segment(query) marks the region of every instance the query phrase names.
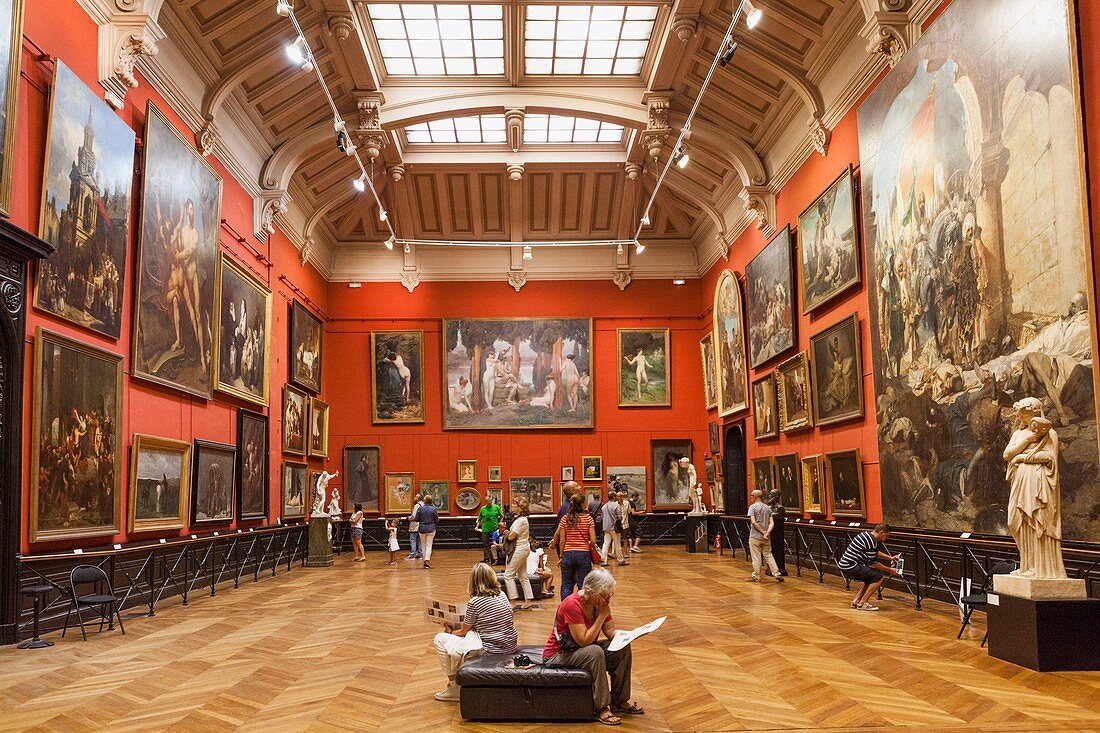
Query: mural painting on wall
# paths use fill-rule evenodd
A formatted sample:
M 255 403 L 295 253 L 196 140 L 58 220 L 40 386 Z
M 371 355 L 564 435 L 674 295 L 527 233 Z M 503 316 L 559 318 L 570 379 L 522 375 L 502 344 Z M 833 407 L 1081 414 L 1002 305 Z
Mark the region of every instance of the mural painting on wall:
M 764 377 L 754 381 L 752 386 L 753 402 L 753 421 L 755 438 L 759 440 L 778 436 L 778 414 L 775 379 L 774 374 L 770 373 Z
M 0 4 L 0 210 L 5 216 L 9 214 L 12 182 L 14 169 L 13 162 L 22 50 L 24 0 L 3 0 Z
M 372 360 L 374 366 L 372 392 L 373 422 L 378 423 L 424 423 L 425 411 L 423 399 L 423 330 L 410 331 L 372 331 L 370 336 Z
M 244 409 L 238 409 L 238 439 L 237 443 L 239 470 L 238 492 L 239 490 L 238 514 L 241 519 L 253 519 L 266 517 L 267 511 L 269 479 L 268 473 L 269 457 L 269 441 L 268 418 L 264 415 Z
M 628 498 L 635 502 L 637 510 L 649 512 L 649 499 L 646 484 L 646 466 L 612 466 L 607 468 L 607 487 L 608 493 L 621 491 L 625 492 Z
M 183 138 L 151 102 L 147 104 L 144 144 L 144 170 L 133 335 L 133 375 L 209 399 L 212 390 L 213 308 L 218 257 L 222 180 L 206 162 Z
M 379 490 L 380 450 L 379 446 L 345 446 L 344 451 L 342 476 L 345 482 L 345 501 L 348 507 L 360 502 L 366 512 L 377 512 L 379 508 Z
M 122 357 L 38 328 L 35 337 L 35 359 L 33 431 L 38 446 L 32 450 L 31 473 L 32 481 L 30 538 L 32 542 L 58 538 L 73 538 L 115 534 L 120 530 L 121 447 L 119 436 L 121 425 Z
M 282 485 L 281 489 L 282 503 L 281 518 L 294 518 L 306 516 L 308 498 L 312 495 L 312 491 L 307 490 L 308 476 L 308 466 L 305 462 L 291 461 L 284 461 L 282 467 Z
M 217 369 L 215 387 L 219 390 L 262 405 L 268 405 L 271 319 L 271 292 L 265 285 L 239 265 L 227 254 L 223 253 L 219 270 L 216 306 L 220 321 L 215 354 Z
M 748 325 L 749 350 L 751 367 L 757 368 L 773 358 L 793 348 L 796 343 L 796 326 L 794 302 L 794 272 L 791 228 L 787 226 L 749 262 L 746 268 L 746 317 Z
M 38 264 L 34 298 L 35 307 L 115 339 L 120 336 L 123 296 L 126 291 L 126 262 L 134 169 L 135 133 L 90 89 L 58 59 L 52 92 L 39 233 L 40 238 L 57 247 L 52 256 Z
M 323 351 L 323 333 L 322 322 L 300 302 L 294 300 L 290 307 L 289 343 L 290 347 L 290 381 L 300 387 L 315 394 L 320 394 L 322 381 Z
M 667 406 L 671 404 L 671 362 L 669 329 L 617 329 L 618 346 L 619 398 L 619 407 L 652 406 Z
M 717 394 L 715 366 L 715 357 L 713 345 L 713 331 L 705 335 L 700 341 L 700 346 L 704 385 L 705 409 L 709 410 L 717 407 Z
M 1092 289 L 1074 20 L 1066 3 L 1058 0 L 1024 3 L 993 1 L 951 4 L 859 108 L 859 123 L 871 328 L 884 519 L 900 525 L 1007 535 L 1008 482 L 1002 452 L 1011 431 L 1011 403 L 1028 395 L 1040 398 L 1063 446 L 1061 475 L 1064 537 L 1075 541 L 1100 539 L 1100 502 L 1093 357 L 1094 320 L 1087 294 Z
M 811 337 L 809 350 L 811 366 L 811 390 L 815 425 L 822 426 L 863 416 L 863 375 L 859 320 L 855 313 L 822 332 Z
M 715 351 L 717 404 L 719 418 L 748 408 L 747 368 L 744 341 L 744 322 L 740 286 L 734 273 L 729 270 L 722 270 L 716 285 L 713 310 L 713 344 Z
M 801 472 L 798 454 L 793 453 L 775 456 L 776 480 L 782 505 L 792 514 L 800 514 L 802 505 Z
M 236 446 L 196 439 L 194 451 L 194 465 L 192 475 L 192 516 L 194 524 L 227 522 L 233 519 L 235 507 L 234 477 L 236 476 Z
M 131 468 L 130 479 L 128 531 L 135 532 L 182 529 L 189 519 L 188 507 L 191 460 L 191 443 L 134 433 L 131 451 Z
M 812 204 L 798 218 L 799 243 L 799 264 L 801 273 L 803 313 L 809 313 L 826 304 L 861 282 L 859 259 L 859 235 L 855 196 L 855 181 L 851 166 Z
M 653 472 L 653 507 L 657 509 L 683 508 L 691 506 L 691 485 L 688 471 L 680 467 L 679 460 L 684 457 L 693 460 L 693 445 L 691 440 L 651 440 L 651 465 Z
M 420 494 L 422 497 L 431 496 L 439 514 L 450 514 L 450 485 L 448 481 L 444 480 L 420 481 Z
M 509 503 L 513 502 L 516 497 L 522 496 L 528 499 L 530 514 L 549 513 L 555 512 L 553 485 L 551 477 L 509 477 Z
M 592 428 L 594 415 L 591 319 L 444 319 L 444 429 Z

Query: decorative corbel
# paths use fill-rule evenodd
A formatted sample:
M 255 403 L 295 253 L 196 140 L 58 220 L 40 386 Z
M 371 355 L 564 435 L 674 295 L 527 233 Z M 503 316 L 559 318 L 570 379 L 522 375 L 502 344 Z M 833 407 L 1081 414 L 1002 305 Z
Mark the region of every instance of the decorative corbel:
M 420 275 L 418 271 L 413 270 L 411 271 L 403 271 L 401 274 L 401 282 L 408 292 L 412 293 L 420 283 Z
M 98 28 L 98 72 L 100 83 L 105 91 L 105 100 L 116 109 L 122 109 L 128 91 L 138 86 L 135 70 L 139 58 L 144 55 L 151 56 L 158 54 L 157 43 L 167 35 L 158 25 L 154 17 L 147 13 L 135 12 L 126 8 L 135 8 L 138 4 L 122 1 L 106 17 L 106 22 Z
M 395 164 L 387 168 L 387 172 L 390 178 L 394 183 L 399 182 L 403 179 L 406 170 L 404 164 Z
M 681 42 L 686 42 L 692 39 L 696 34 L 698 27 L 698 23 L 697 16 L 677 14 L 674 19 L 671 28 Z
M 521 164 L 509 164 L 507 167 L 507 171 L 509 179 L 514 182 L 519 182 L 522 180 L 524 172 L 524 166 Z
M 767 186 L 746 186 L 739 195 L 744 204 L 746 210 L 755 220 L 755 226 L 766 238 L 770 238 L 775 232 L 775 195 Z
M 254 205 L 255 234 L 262 241 L 266 241 L 268 237 L 274 233 L 276 217 L 286 212 L 290 199 L 286 191 L 278 189 L 262 190 Z
M 207 118 L 202 126 L 197 132 L 195 137 L 197 146 L 203 157 L 209 157 L 220 140 L 219 134 L 212 118 Z
M 329 31 L 340 41 L 345 41 L 351 36 L 354 31 L 354 24 L 352 20 L 349 16 L 341 15 L 334 15 L 329 19 L 328 24 Z
M 613 276 L 613 283 L 622 291 L 624 291 L 631 281 L 632 272 L 628 269 L 624 270 L 617 270 Z
M 521 291 L 527 280 L 527 272 L 524 270 L 512 270 L 508 272 L 508 283 L 517 293 Z
M 668 120 L 669 107 L 671 97 L 667 94 L 647 94 L 642 100 L 648 107 L 648 119 L 646 129 L 642 130 L 640 140 L 642 146 L 651 158 L 658 160 L 668 138 L 672 132 Z
M 827 156 L 828 148 L 831 138 L 831 131 L 824 124 L 820 117 L 815 116 L 811 122 L 809 136 L 810 142 L 814 149 L 823 157 Z
M 306 237 L 300 252 L 300 264 L 304 267 L 307 263 L 316 243 L 314 237 Z
M 355 96 L 359 117 L 355 132 L 359 140 L 361 148 L 368 159 L 373 161 L 379 157 L 383 148 L 387 145 L 387 137 L 380 123 L 380 107 L 384 102 L 384 97 L 379 94 L 371 94 L 356 92 Z
M 625 171 L 628 179 L 632 181 L 637 180 L 640 176 L 643 169 L 642 165 L 637 163 L 627 162 L 625 165 Z
M 877 11 L 867 20 L 860 34 L 868 40 L 867 53 L 881 55 L 892 69 L 897 64 L 908 50 L 910 46 L 909 18 L 905 12 Z

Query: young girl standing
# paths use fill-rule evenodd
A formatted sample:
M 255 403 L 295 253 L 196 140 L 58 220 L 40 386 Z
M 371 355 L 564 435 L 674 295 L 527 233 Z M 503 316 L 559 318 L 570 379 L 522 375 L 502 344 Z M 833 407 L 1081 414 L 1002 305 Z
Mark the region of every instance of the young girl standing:
M 352 541 L 354 552 L 354 562 L 365 561 L 365 553 L 362 541 L 363 531 L 363 521 L 364 513 L 360 503 L 354 504 L 354 513 L 350 519 L 351 533 Z
M 390 560 L 385 564 L 390 565 L 397 565 L 397 554 L 399 550 L 399 546 L 397 538 L 397 519 L 386 519 L 385 524 L 388 534 L 388 547 L 390 555 Z

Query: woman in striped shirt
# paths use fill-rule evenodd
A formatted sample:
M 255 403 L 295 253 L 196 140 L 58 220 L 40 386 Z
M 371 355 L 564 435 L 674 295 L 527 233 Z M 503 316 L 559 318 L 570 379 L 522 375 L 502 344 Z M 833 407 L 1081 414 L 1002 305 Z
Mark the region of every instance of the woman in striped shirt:
M 512 607 L 506 595 L 502 592 L 494 570 L 488 564 L 478 563 L 473 566 L 469 581 L 469 591 L 470 595 L 462 625 L 457 629 L 445 624 L 446 631 L 438 633 L 434 639 L 434 645 L 439 655 L 441 666 L 448 679 L 447 688 L 435 694 L 435 699 L 443 701 L 459 701 L 461 691 L 455 681 L 456 673 L 468 656 L 476 656 L 482 653 L 510 655 L 516 653 L 518 636 L 515 626 Z
M 561 519 L 551 544 L 558 548 L 562 570 L 562 580 L 560 588 L 560 596 L 562 601 L 572 594 L 575 588 L 579 590 L 591 568 L 590 548 L 596 545 L 594 522 L 586 507 L 584 493 L 573 494 L 570 500 L 568 512 Z

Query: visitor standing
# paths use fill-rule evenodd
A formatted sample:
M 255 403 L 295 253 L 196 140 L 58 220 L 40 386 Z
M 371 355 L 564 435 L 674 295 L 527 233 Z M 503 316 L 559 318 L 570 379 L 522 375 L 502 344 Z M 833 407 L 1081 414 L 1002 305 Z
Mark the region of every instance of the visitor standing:
M 418 513 L 423 504 L 421 495 L 417 494 L 414 499 L 414 505 L 408 518 L 409 522 L 410 548 L 410 552 L 406 559 L 419 559 L 421 555 L 418 536 L 419 530 Z
M 520 580 L 519 584 L 523 590 L 522 600 L 530 602 L 536 600 L 527 573 L 527 559 L 530 553 L 529 526 L 529 501 L 524 497 L 516 497 L 511 503 L 517 515 L 516 519 L 512 522 L 506 537 L 515 543 L 511 555 L 508 559 L 504 577 L 506 594 L 510 600 L 521 600 L 516 580 L 518 574 Z
M 769 541 L 774 521 L 771 507 L 764 503 L 762 490 L 755 490 L 751 493 L 754 500 L 747 513 L 750 520 L 749 546 L 753 567 L 753 574 L 745 580 L 758 583 L 761 579 L 760 573 L 762 564 L 762 559 L 766 559 L 768 567 L 777 582 L 784 583 L 784 579 L 780 574 L 771 550 Z
M 363 529 L 363 520 L 364 514 L 361 503 L 354 504 L 354 512 L 349 521 L 351 529 L 351 536 L 354 553 L 354 562 L 365 561 L 365 551 L 362 543 Z
M 418 512 L 419 522 L 419 536 L 423 558 L 423 569 L 430 569 L 430 561 L 432 553 L 432 547 L 437 526 L 438 516 L 437 510 L 433 503 L 433 498 L 427 494 L 423 499 L 423 504 Z
M 631 532 L 633 540 L 630 552 L 637 553 L 642 553 L 640 546 L 642 537 L 641 532 L 641 525 L 637 518 L 642 516 L 646 513 L 642 509 L 641 499 L 638 492 L 634 492 L 631 496 L 630 503 L 630 512 L 632 516 L 631 528 Z
M 573 593 L 575 588 L 579 590 L 582 586 L 584 579 L 591 570 L 592 561 L 591 550 L 596 547 L 596 539 L 594 523 L 591 516 L 586 509 L 584 493 L 575 493 L 571 500 L 569 512 L 560 520 L 552 543 L 562 549 L 559 556 L 562 569 L 562 578 L 559 597 L 563 600 Z
M 397 565 L 397 554 L 399 550 L 399 546 L 397 536 L 397 518 L 390 520 L 386 520 L 385 526 L 387 531 L 387 544 L 390 556 L 389 561 L 385 564 L 390 565 Z
M 613 550 L 619 565 L 627 564 L 623 556 L 619 536 L 621 528 L 622 512 L 621 506 L 617 500 L 616 495 L 612 494 L 608 497 L 608 501 L 604 503 L 601 509 L 601 514 L 604 538 L 601 555 L 603 565 L 607 565 L 610 559 L 610 554 Z
M 784 530 L 786 509 L 782 503 L 781 495 L 778 490 L 772 490 L 769 496 L 769 501 L 772 511 L 773 524 L 770 536 L 770 543 L 772 554 L 778 568 L 778 575 L 785 578 L 788 574 L 785 568 L 785 547 Z
M 483 553 L 483 562 L 487 564 L 493 562 L 491 554 L 492 536 L 503 516 L 503 512 L 499 506 L 492 502 L 490 498 L 486 496 L 475 523 L 482 537 Z

